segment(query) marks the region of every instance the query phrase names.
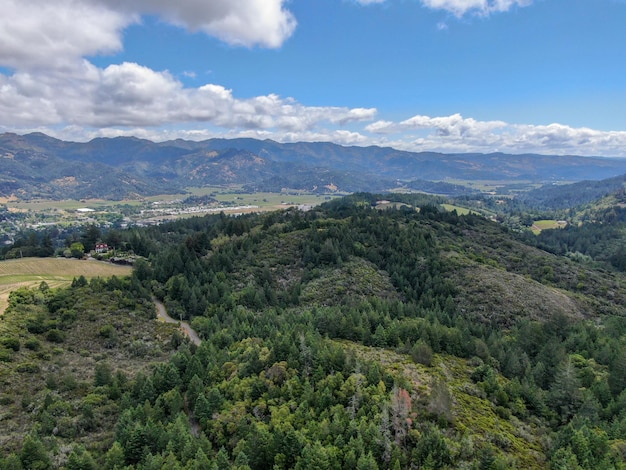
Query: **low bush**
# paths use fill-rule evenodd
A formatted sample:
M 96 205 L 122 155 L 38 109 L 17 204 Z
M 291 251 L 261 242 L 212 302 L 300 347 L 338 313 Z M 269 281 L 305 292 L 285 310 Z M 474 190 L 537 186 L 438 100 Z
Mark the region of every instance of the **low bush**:
M 13 357 L 13 351 L 8 349 L 0 348 L 0 362 L 11 362 Z
M 41 343 L 35 338 L 31 338 L 27 340 L 26 340 L 24 344 L 25 347 L 30 350 L 34 351 L 38 351 L 41 347 Z
M 15 337 L 6 337 L 8 338 L 4 338 L 0 341 L 3 346 L 8 349 L 11 349 L 16 352 L 20 350 L 20 343 L 19 338 Z
M 37 364 L 33 363 L 22 363 L 17 366 L 16 371 L 22 373 L 37 373 L 40 371 L 40 367 Z
M 65 338 L 65 333 L 55 328 L 48 331 L 45 336 L 47 341 L 55 343 L 60 343 L 64 342 Z

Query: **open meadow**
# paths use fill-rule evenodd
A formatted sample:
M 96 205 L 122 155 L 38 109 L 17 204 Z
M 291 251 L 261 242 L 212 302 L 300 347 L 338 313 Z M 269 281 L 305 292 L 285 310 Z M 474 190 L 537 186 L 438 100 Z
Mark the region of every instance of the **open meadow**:
M 568 224 L 564 221 L 550 220 L 538 220 L 533 223 L 531 228 L 532 232 L 536 235 L 542 231 L 552 229 L 563 228 Z
M 43 280 L 52 288 L 70 284 L 73 279 L 82 275 L 89 279 L 95 277 L 125 276 L 131 274 L 131 268 L 93 260 L 83 260 L 60 258 L 24 258 L 0 261 L 0 314 L 2 314 L 8 305 L 8 297 L 11 291 L 21 287 L 38 287 Z

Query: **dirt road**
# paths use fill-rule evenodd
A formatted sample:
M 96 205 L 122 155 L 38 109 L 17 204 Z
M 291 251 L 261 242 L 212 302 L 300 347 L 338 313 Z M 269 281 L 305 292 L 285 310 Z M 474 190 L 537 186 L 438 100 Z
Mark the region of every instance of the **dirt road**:
M 159 301 L 157 299 L 153 299 L 158 313 L 158 318 L 168 323 L 172 323 L 179 324 L 180 328 L 189 339 L 196 345 L 200 345 L 201 340 L 197 333 L 192 329 L 188 323 L 183 321 L 177 320 L 169 316 L 164 305 Z

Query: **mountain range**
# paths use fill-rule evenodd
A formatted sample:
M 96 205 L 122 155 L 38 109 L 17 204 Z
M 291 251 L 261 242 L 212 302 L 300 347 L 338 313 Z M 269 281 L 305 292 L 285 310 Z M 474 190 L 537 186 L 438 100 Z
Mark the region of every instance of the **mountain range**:
M 133 137 L 97 138 L 85 143 L 63 141 L 40 133 L 21 135 L 6 133 L 0 136 L 0 196 L 15 196 L 22 199 L 42 198 L 61 199 L 99 198 L 114 199 L 178 192 L 192 186 L 235 184 L 245 185 L 243 189 L 274 192 L 287 189 L 327 192 L 383 191 L 401 186 L 443 194 L 456 194 L 470 191 L 465 187 L 444 182 L 450 180 L 548 183 L 558 181 L 601 180 L 626 173 L 626 159 L 528 154 L 518 155 L 499 153 L 446 154 L 431 152 L 408 152 L 386 147 L 346 147 L 331 143 L 280 143 L 269 140 L 241 139 L 212 139 L 201 141 L 173 140 L 159 143 Z

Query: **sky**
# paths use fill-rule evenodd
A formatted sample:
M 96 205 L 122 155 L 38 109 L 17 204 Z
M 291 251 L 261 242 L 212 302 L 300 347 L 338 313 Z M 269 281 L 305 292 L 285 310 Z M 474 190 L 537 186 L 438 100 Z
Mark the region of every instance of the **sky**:
M 86 141 L 96 137 L 134 136 L 154 140 L 250 137 L 284 142 L 324 141 L 361 146 L 378 145 L 413 151 L 529 153 L 626 157 L 626 0 L 176 0 L 3 0 L 0 21 L 0 132 L 41 132 L 65 140 Z

